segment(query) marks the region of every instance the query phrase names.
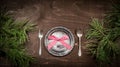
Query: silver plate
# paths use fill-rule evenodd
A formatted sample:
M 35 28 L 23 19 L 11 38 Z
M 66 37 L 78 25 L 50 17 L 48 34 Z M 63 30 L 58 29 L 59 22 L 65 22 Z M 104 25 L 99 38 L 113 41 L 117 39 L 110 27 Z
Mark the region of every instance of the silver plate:
M 45 41 L 44 39 L 45 45 L 45 46 L 49 53 L 55 56 L 64 56 L 70 53 L 74 46 L 74 37 L 70 30 L 64 27 L 58 26 L 60 27 L 55 27 L 48 31 L 46 35 L 45 36 Z M 64 42 L 66 42 L 70 47 L 71 45 L 71 49 L 68 49 L 61 44 L 63 43 L 58 42 L 50 49 L 48 50 L 48 46 L 50 43 L 50 42 L 54 41 L 49 39 L 48 40 L 48 36 L 50 36 L 53 35 L 59 38 L 60 38 L 65 35 L 67 35 L 69 39 L 68 40 L 64 40 Z

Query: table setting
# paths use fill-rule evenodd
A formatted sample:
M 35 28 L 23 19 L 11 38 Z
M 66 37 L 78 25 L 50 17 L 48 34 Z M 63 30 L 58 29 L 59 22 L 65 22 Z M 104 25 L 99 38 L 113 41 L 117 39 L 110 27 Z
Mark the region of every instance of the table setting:
M 46 50 L 47 50 L 47 52 L 53 56 L 55 56 L 59 57 L 69 55 L 72 51 L 75 45 L 75 39 L 73 34 L 70 30 L 70 29 L 67 28 L 62 26 L 56 26 L 58 27 L 54 27 L 49 30 L 48 31 L 44 36 L 43 31 L 42 29 L 39 29 L 38 35 L 39 41 L 40 42 L 39 45 L 39 56 L 41 56 L 43 51 L 42 50 L 42 46 L 40 45 L 44 45 Z M 81 44 L 82 46 L 81 39 L 82 35 L 83 35 L 80 28 L 76 29 L 78 30 L 75 30 L 76 35 L 78 39 L 78 43 L 77 41 L 78 47 L 78 56 L 81 56 L 82 55 Z M 44 44 L 41 43 L 42 39 L 43 39 Z M 44 40 L 43 38 L 44 37 Z

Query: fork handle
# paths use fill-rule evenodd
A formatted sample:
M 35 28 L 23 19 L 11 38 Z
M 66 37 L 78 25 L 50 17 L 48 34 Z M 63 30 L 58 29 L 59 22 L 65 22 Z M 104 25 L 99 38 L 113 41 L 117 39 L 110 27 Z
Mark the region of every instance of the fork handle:
M 39 55 L 43 54 L 42 53 L 41 46 L 41 39 L 40 37 L 40 41 L 39 50 Z
M 81 37 L 79 37 L 78 47 L 79 45 L 78 50 L 78 56 L 81 56 L 82 55 L 81 48 Z

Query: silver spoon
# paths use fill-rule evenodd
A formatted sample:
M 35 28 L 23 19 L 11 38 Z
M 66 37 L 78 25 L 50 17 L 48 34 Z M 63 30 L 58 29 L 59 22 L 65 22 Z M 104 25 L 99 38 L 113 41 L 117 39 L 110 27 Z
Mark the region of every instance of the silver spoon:
M 81 38 L 83 34 L 82 33 L 79 28 L 77 31 L 78 40 L 79 38 L 78 44 L 79 48 L 78 46 L 78 56 L 81 56 L 82 55 L 81 48 Z
M 39 29 L 38 38 L 39 36 L 40 42 L 39 51 L 39 55 L 43 54 L 42 53 L 41 44 L 41 40 L 43 36 L 43 34 L 42 30 Z

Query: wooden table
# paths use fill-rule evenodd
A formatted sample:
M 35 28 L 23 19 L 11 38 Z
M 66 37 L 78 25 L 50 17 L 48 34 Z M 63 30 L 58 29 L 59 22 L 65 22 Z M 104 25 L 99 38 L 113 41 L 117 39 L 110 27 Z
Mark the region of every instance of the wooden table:
M 41 66 L 45 67 L 46 66 L 52 66 L 52 67 L 56 66 L 60 67 L 60 66 L 64 67 L 68 66 L 69 67 L 73 66 L 84 67 L 96 67 L 96 64 L 92 57 L 88 53 L 86 46 L 86 41 L 85 36 L 86 32 L 89 27 L 89 24 L 91 20 L 91 17 L 93 17 L 101 19 L 103 18 L 104 14 L 108 9 L 109 11 L 110 4 L 109 0 L 103 0 L 105 1 L 99 0 L 100 1 L 96 0 L 75 0 L 39 0 L 41 1 L 36 0 L 32 1 L 34 0 L 9 0 L 11 1 L 6 1 L 6 4 L 10 10 L 10 11 L 13 15 L 14 18 L 18 20 L 30 19 L 30 21 L 36 23 L 37 25 L 37 27 L 35 31 L 28 34 L 30 39 L 27 44 L 26 48 L 27 48 L 28 53 L 36 58 L 37 58 L 38 62 L 34 63 L 31 67 L 35 67 L 40 65 Z M 74 35 L 75 39 L 75 44 L 74 48 L 69 55 L 62 57 L 56 57 L 49 54 L 44 45 L 44 38 L 43 36 L 42 43 L 42 54 L 40 57 L 38 54 L 39 47 L 38 30 L 39 28 L 44 30 L 43 31 L 44 35 L 52 28 L 58 26 L 62 26 L 66 27 L 71 30 L 71 31 Z M 82 53 L 83 53 L 81 57 L 78 57 L 78 39 L 75 33 L 75 30 L 79 27 L 80 27 L 82 32 L 83 32 L 82 43 Z

